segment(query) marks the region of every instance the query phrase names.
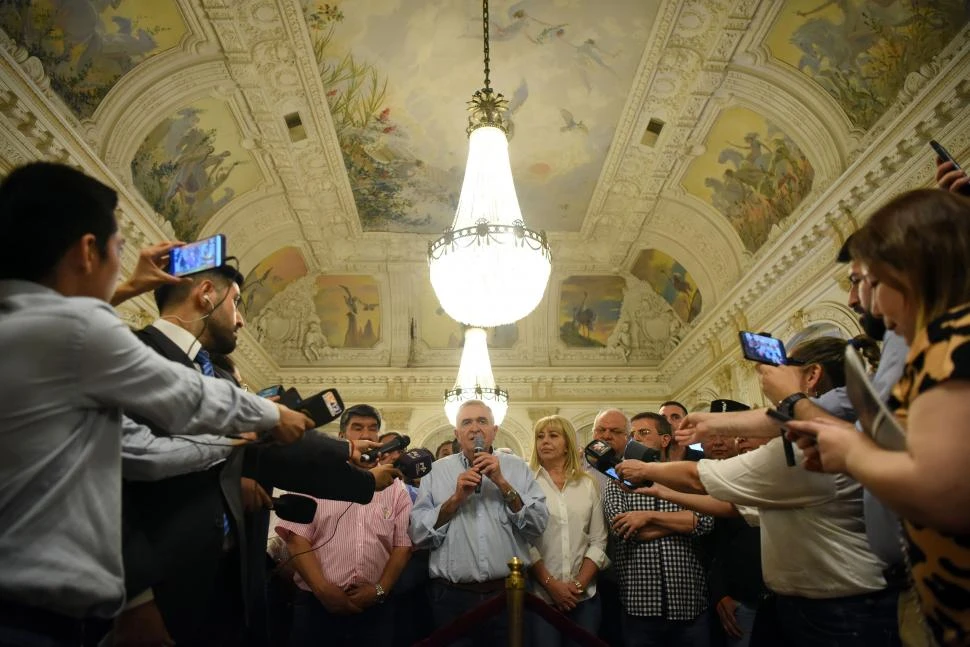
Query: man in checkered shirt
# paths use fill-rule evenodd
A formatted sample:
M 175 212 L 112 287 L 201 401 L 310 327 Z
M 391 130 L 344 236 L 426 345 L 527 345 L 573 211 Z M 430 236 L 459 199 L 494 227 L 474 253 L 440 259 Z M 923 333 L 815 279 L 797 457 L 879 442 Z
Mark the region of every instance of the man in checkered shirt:
M 666 500 L 625 491 L 614 480 L 605 487 L 603 504 L 604 513 L 615 543 L 613 563 L 619 578 L 620 595 L 623 608 L 623 647 L 706 647 L 709 643 L 708 598 L 705 572 L 695 552 L 693 538 L 709 533 L 713 527 L 713 518 L 686 510 Z M 661 437 L 672 435 L 671 426 L 664 417 L 652 412 L 634 415 L 633 438 L 649 445 Z

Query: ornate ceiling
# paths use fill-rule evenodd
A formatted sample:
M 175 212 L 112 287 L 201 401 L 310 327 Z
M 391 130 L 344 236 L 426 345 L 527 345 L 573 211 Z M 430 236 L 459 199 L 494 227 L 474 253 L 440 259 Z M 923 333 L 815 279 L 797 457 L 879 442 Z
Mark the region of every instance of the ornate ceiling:
M 759 325 L 776 313 L 749 308 L 776 267 L 786 271 L 823 238 L 835 245 L 853 223 L 852 206 L 867 201 L 872 185 L 852 195 L 852 176 L 864 151 L 897 149 L 883 175 L 895 174 L 914 153 L 920 127 L 887 144 L 885 134 L 934 87 L 941 105 L 966 105 L 967 85 L 946 71 L 967 69 L 967 10 L 963 0 L 912 3 L 905 0 L 720 0 L 674 1 L 493 0 L 490 13 L 492 86 L 511 100 L 510 152 L 517 190 L 527 224 L 548 231 L 553 247 L 553 277 L 541 306 L 525 320 L 490 332 L 493 362 L 526 401 L 563 400 L 571 392 L 535 382 L 540 373 L 554 386 L 583 374 L 604 387 L 587 397 L 662 398 L 695 381 L 743 324 Z M 321 372 L 349 374 L 358 368 L 381 384 L 383 401 L 428 397 L 453 379 L 461 329 L 439 310 L 426 273 L 426 244 L 452 220 L 465 164 L 465 103 L 482 84 L 481 5 L 471 0 L 344 0 L 13 0 L 0 6 L 4 64 L 21 76 L 74 144 L 35 144 L 44 155 L 77 160 L 118 184 L 135 241 L 170 236 L 192 239 L 223 232 L 248 278 L 244 293 L 248 328 L 242 361 L 261 378 L 319 381 Z M 939 119 L 953 151 L 965 151 L 966 133 Z M 390 382 L 424 379 L 428 390 L 396 393 Z M 17 109 L 11 82 L 0 97 L 5 114 Z

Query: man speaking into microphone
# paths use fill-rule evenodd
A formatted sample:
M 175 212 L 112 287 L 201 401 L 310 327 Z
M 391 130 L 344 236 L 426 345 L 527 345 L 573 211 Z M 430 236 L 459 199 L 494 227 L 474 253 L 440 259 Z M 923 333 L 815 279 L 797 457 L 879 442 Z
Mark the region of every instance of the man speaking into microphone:
M 502 593 L 510 559 L 516 556 L 529 566 L 529 543 L 537 539 L 545 529 L 549 517 L 544 495 L 526 463 L 517 456 L 491 452 L 497 430 L 491 409 L 481 401 L 471 400 L 463 403 L 457 414 L 455 434 L 462 452 L 438 460 L 429 474 L 422 478 L 418 496 L 412 511 L 410 533 L 414 545 L 430 549 L 429 574 L 431 581 L 432 614 L 436 627 L 442 627 L 487 599 Z M 501 613 L 500 619 L 476 631 L 474 636 L 454 645 L 495 645 L 507 640 L 506 617 Z

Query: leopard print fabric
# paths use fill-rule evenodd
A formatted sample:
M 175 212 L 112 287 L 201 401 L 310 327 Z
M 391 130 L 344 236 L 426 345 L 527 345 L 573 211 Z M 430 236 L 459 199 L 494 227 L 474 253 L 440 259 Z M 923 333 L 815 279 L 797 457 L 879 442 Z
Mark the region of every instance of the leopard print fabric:
M 905 520 L 904 526 L 912 577 L 927 624 L 939 644 L 945 646 L 970 645 L 970 534 L 959 535 L 937 531 Z M 914 340 L 903 375 L 894 389 L 889 404 L 904 425 L 910 403 L 920 394 L 947 380 L 970 380 L 970 304 L 965 304 L 932 321 Z

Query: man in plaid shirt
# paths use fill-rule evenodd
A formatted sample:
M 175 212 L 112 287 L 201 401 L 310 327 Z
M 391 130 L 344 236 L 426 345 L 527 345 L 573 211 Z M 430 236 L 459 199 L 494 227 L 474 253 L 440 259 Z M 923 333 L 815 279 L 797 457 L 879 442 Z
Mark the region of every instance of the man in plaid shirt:
M 704 570 L 695 552 L 693 538 L 708 534 L 713 529 L 713 519 L 682 508 L 665 500 L 628 491 L 612 480 L 605 489 L 603 504 L 606 520 L 614 539 L 613 563 L 619 578 L 620 595 L 623 608 L 623 637 L 625 647 L 706 647 L 709 643 L 707 583 Z M 670 435 L 673 431 L 664 417 L 657 414 L 645 413 L 634 416 L 634 434 L 642 437 Z

